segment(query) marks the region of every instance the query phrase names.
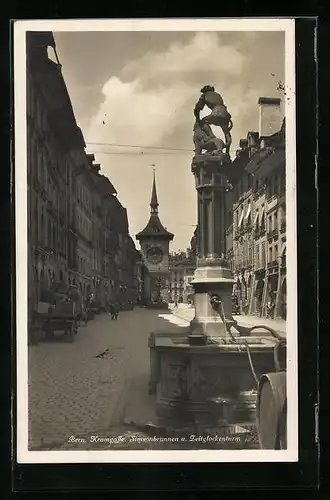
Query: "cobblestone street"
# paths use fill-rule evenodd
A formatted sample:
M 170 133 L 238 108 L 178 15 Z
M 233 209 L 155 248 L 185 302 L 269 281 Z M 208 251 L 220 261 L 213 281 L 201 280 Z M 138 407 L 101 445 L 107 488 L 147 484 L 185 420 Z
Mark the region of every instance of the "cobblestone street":
M 63 334 L 57 333 L 53 341 L 41 341 L 38 345 L 29 347 L 29 450 L 36 450 L 154 449 L 244 448 L 256 446 L 255 436 L 245 431 L 240 435 L 239 430 L 235 437 L 227 435 L 220 437 L 221 443 L 209 433 L 208 442 L 188 442 L 192 431 L 188 429 L 184 433 L 186 442 L 174 432 L 168 432 L 154 426 L 155 398 L 148 394 L 149 360 L 148 335 L 152 330 L 163 329 L 176 331 L 181 327 L 187 326 L 188 322 L 177 316 L 176 310 L 165 312 L 137 308 L 133 311 L 121 312 L 117 321 L 112 321 L 109 315 L 104 313 L 97 316 L 85 326 L 81 326 L 73 343 L 68 342 Z
M 96 434 L 109 436 L 110 426 L 115 434 L 119 434 L 114 429 L 122 424 L 124 417 L 124 404 L 129 396 L 130 388 L 133 383 L 137 384 L 141 394 L 147 396 L 148 390 L 149 358 L 148 337 L 151 330 L 165 327 L 169 329 L 178 327 L 159 317 L 158 312 L 137 308 L 133 311 L 120 312 L 118 321 L 112 321 L 109 315 L 104 313 L 96 316 L 87 326 L 81 326 L 73 343 L 69 343 L 63 335 L 58 333 L 53 341 L 41 341 L 38 345 L 29 347 L 29 449 L 56 449 L 61 448 L 70 449 L 74 447 L 75 442 L 67 443 L 71 436 L 80 437 Z M 140 411 L 146 411 L 142 403 Z

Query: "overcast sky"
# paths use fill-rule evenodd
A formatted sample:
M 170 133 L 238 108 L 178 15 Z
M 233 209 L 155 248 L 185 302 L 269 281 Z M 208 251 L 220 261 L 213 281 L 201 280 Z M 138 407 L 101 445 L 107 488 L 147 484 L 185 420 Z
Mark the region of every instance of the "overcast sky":
M 57 51 L 78 124 L 81 128 L 87 145 L 87 152 L 93 152 L 105 175 L 113 182 L 121 202 L 127 208 L 130 232 L 136 242 L 135 234 L 144 228 L 149 218 L 153 163 L 156 167 L 156 177 L 160 220 L 175 236 L 170 249 L 187 249 L 196 223 L 196 195 L 193 176 L 190 169 L 193 152 L 192 130 L 194 122 L 193 108 L 200 95 L 200 88 L 208 83 L 221 93 L 233 120 L 231 155 L 234 159 L 238 143 L 251 130 L 258 131 L 258 97 L 281 97 L 277 89 L 279 81 L 284 82 L 284 32 L 129 32 L 54 32 Z M 191 151 L 158 150 L 108 146 L 94 144 L 101 143 L 186 149 Z

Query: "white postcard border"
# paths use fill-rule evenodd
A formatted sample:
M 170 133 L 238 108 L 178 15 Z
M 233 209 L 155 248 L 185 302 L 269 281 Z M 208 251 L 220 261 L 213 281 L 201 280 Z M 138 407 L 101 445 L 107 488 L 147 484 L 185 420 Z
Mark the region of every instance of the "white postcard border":
M 298 370 L 297 347 L 298 338 L 297 329 L 297 245 L 296 222 L 296 125 L 295 100 L 295 19 L 259 18 L 257 19 L 198 19 L 194 20 L 182 19 L 58 20 L 46 20 L 14 21 L 14 73 L 15 179 L 16 245 L 16 286 L 17 370 L 17 463 L 141 463 L 202 462 L 294 462 L 298 460 Z M 27 333 L 28 319 L 27 289 L 28 285 L 27 246 L 27 167 L 26 112 L 26 54 L 25 33 L 30 30 L 35 31 L 276 31 L 285 31 L 286 145 L 286 185 L 287 249 L 287 318 L 287 393 L 288 402 L 287 423 L 287 450 L 234 450 L 140 451 L 102 451 L 28 451 L 28 337 Z

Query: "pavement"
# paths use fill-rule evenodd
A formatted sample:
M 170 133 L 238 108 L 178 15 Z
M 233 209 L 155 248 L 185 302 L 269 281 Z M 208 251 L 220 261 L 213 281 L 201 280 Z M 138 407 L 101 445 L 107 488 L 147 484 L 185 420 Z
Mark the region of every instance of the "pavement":
M 69 343 L 64 335 L 57 333 L 52 341 L 41 341 L 36 345 L 29 345 L 28 403 L 29 413 L 29 450 L 46 450 L 145 449 L 198 449 L 205 444 L 184 444 L 171 441 L 171 436 L 159 441 L 159 431 L 154 424 L 157 420 L 155 414 L 156 405 L 155 396 L 148 394 L 150 359 L 148 340 L 150 331 L 161 330 L 177 332 L 179 328 L 186 327 L 193 313 L 192 308 L 181 307 L 170 311 L 159 311 L 142 308 L 121 312 L 117 321 L 113 321 L 107 313 L 99 314 L 85 326 L 81 326 L 73 342 Z M 156 434 L 157 440 L 149 439 Z
M 81 447 L 89 449 L 87 445 L 91 436 L 117 436 L 125 431 L 127 435 L 136 430 L 133 424 L 129 427 L 125 422 L 146 422 L 153 418 L 155 406 L 153 399 L 148 395 L 149 363 L 148 338 L 150 331 L 158 329 L 176 330 L 182 321 L 174 317 L 170 312 L 164 315 L 159 311 L 137 308 L 132 311 L 121 312 L 117 321 L 113 321 L 108 314 L 104 313 L 96 316 L 86 327 L 81 325 L 73 343 L 68 343 L 64 335 L 56 333 L 53 341 L 42 341 L 35 345 L 29 346 L 29 371 L 28 384 L 29 418 L 29 450 L 74 449 Z M 90 449 L 109 445 L 101 442 L 93 442 Z M 121 445 L 126 449 L 128 444 L 123 442 L 116 445 Z M 134 450 L 139 448 L 134 444 Z
M 248 315 L 233 315 L 233 317 L 237 322 L 240 327 L 247 330 L 255 326 L 267 326 L 278 332 L 281 335 L 285 337 L 286 335 L 286 321 L 281 319 L 275 319 L 261 318 L 256 316 Z M 193 319 L 195 310 L 193 306 L 190 306 L 186 304 L 180 304 L 177 308 L 172 309 L 173 314 L 179 318 L 184 321 L 189 322 Z

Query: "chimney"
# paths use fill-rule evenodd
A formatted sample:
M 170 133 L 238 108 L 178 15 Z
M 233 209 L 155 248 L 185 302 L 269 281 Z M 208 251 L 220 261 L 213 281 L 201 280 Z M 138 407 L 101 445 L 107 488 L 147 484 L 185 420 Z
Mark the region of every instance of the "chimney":
M 283 117 L 281 110 L 281 102 L 280 98 L 260 97 L 258 102 L 259 106 L 259 138 L 267 137 L 272 135 L 280 131 L 282 125 Z

